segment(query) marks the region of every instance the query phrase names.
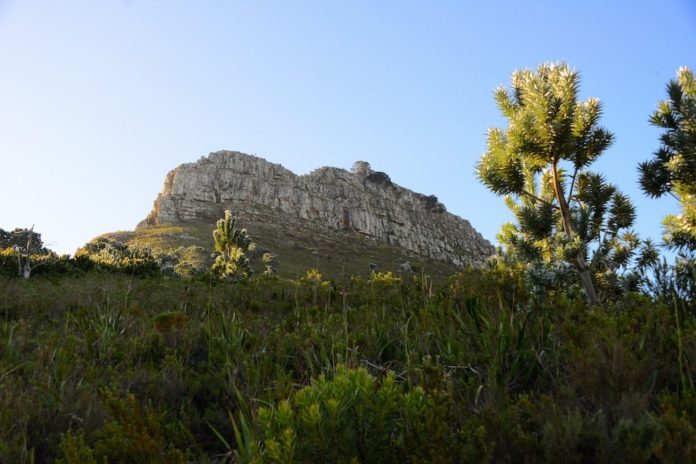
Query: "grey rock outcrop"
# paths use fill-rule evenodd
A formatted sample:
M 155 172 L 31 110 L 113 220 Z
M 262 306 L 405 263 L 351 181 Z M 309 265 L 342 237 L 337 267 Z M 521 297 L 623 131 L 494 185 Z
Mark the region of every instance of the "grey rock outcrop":
M 280 225 L 289 221 L 307 221 L 329 233 L 337 231 L 360 234 L 376 241 L 399 247 L 410 253 L 458 265 L 478 265 L 493 252 L 493 247 L 465 220 L 448 212 L 435 196 L 425 196 L 394 184 L 386 173 L 373 171 L 367 162 L 356 162 L 351 171 L 338 168 L 322 167 L 306 175 L 297 175 L 280 165 L 271 163 L 261 158 L 237 152 L 218 151 L 193 163 L 182 164 L 167 174 L 162 191 L 155 200 L 153 210 L 137 228 L 159 225 L 183 223 L 191 221 L 213 221 L 221 217 L 224 209 L 231 209 L 234 214 L 251 215 L 262 212 L 267 219 L 275 214 Z

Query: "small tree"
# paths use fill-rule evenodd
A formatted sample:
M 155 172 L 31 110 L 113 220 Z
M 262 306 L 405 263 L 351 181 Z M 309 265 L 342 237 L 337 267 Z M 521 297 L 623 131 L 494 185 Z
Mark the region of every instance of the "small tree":
M 685 66 L 677 71 L 677 78 L 667 84 L 668 99 L 660 102 L 657 109 L 650 117 L 650 124 L 665 129 L 660 138 L 661 145 L 651 160 L 639 164 L 640 187 L 648 196 L 655 197 L 671 194 L 681 203 L 681 214 L 669 215 L 664 218 L 665 243 L 670 247 L 681 251 L 696 251 L 696 80 L 692 71 Z
M 249 261 L 245 254 L 254 250 L 255 246 L 246 229 L 235 229 L 236 217 L 232 216 L 231 211 L 226 210 L 224 218 L 217 221 L 216 228 L 213 232 L 213 236 L 215 244 L 215 248 L 218 254 L 211 269 L 215 274 L 223 278 L 228 278 L 234 280 L 239 280 L 249 278 L 253 273 Z
M 17 259 L 18 275 L 25 278 L 29 278 L 34 267 L 34 263 L 32 263 L 32 256 L 37 255 L 45 257 L 52 253 L 43 246 L 43 242 L 41 238 L 41 234 L 34 232 L 34 225 L 29 229 L 25 229 L 17 228 L 12 231 L 6 231 L 0 228 L 0 250 L 5 250 L 10 249 Z
M 278 263 L 277 257 L 269 252 L 265 252 L 262 257 L 262 261 L 265 267 L 263 274 L 269 276 L 275 275 L 277 273 Z
M 32 249 L 33 251 L 32 243 L 34 236 L 34 225 L 32 225 L 31 229 L 28 230 L 27 236 L 27 240 L 26 244 L 23 249 L 19 246 L 15 246 L 18 253 L 18 261 L 19 273 L 24 279 L 28 279 L 31 275 L 32 268 L 31 261 Z
M 637 237 L 630 230 L 635 218 L 635 210 L 628 198 L 598 174 L 586 170 L 612 143 L 613 135 L 598 124 L 602 111 L 600 101 L 592 97 L 583 102 L 578 102 L 579 74 L 565 64 L 541 64 L 536 71 L 526 70 L 513 72 L 511 89 L 497 88 L 495 98 L 502 113 L 508 120 L 508 127 L 504 130 L 493 128 L 488 131 L 487 149 L 477 166 L 478 178 L 494 193 L 505 196 L 506 203 L 516 216 L 517 223 L 504 225 L 499 237 L 507 252 L 533 269 L 543 267 L 563 272 L 565 264 L 574 271 L 591 304 L 596 304 L 605 296 L 597 290 L 612 288 L 617 282 L 617 270 L 627 266 L 639 244 Z
M 11 231 L 6 231 L 0 228 L 0 249 L 11 248 L 19 248 L 26 252 L 27 242 L 31 242 L 31 247 L 28 251 L 32 254 L 45 254 L 49 252 L 49 249 L 45 248 L 40 233 L 34 232 L 33 225 L 31 229 L 16 228 Z

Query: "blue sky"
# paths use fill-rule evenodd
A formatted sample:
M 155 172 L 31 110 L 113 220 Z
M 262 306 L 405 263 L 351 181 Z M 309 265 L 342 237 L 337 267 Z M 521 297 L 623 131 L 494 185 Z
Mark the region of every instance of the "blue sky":
M 313 1 L 273 1 L 81 0 L 61 1 L 0 0 L 0 228 L 30 227 L 33 223 L 53 250 L 70 252 L 102 232 L 131 229 L 147 215 L 169 169 L 221 148 L 256 154 L 301 174 L 323 165 L 349 168 L 355 160 L 366 160 L 399 184 L 419 192 L 437 195 L 450 211 L 467 219 L 489 240 L 494 240 L 501 224 L 511 218 L 502 201 L 476 180 L 473 167 L 485 148 L 485 131 L 504 124 L 491 95 L 497 85 L 507 85 L 514 68 L 533 68 L 543 61 L 566 61 L 582 73 L 582 97 L 598 97 L 604 104 L 603 124 L 616 134 L 616 143 L 595 166 L 632 198 L 638 209 L 637 232 L 659 239 L 661 217 L 677 208 L 674 200 L 647 200 L 637 187 L 636 166 L 657 148 L 659 131 L 646 122 L 679 66 L 696 67 L 696 3 L 692 0 L 650 1 Z

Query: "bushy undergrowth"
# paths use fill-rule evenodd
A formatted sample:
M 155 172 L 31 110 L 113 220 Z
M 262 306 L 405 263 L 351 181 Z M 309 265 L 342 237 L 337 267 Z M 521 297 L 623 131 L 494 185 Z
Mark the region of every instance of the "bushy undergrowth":
M 437 287 L 425 277 L 377 275 L 367 280 L 325 281 L 316 271 L 295 282 L 267 276 L 236 283 L 85 272 L 80 276 L 21 279 L 0 277 L 0 462 L 124 463 L 129 462 L 579 462 L 693 462 L 696 458 L 696 398 L 693 384 L 696 373 L 696 318 L 692 308 L 683 304 L 668 305 L 639 294 L 628 294 L 612 304 L 588 308 L 582 301 L 551 292 L 541 301 L 530 298 L 523 278 L 510 271 L 468 271 Z
M 205 256 L 209 256 L 202 247 L 193 246 L 166 251 L 156 248 L 130 246 L 108 238 L 100 237 L 89 242 L 77 251 L 74 257 L 67 255 L 58 255 L 51 251 L 45 249 L 40 253 L 33 253 L 30 260 L 31 266 L 31 275 L 56 278 L 79 277 L 88 272 L 97 273 L 125 274 L 136 277 L 158 277 L 197 278 L 207 273 L 209 266 L 205 265 Z M 20 251 L 14 248 L 0 248 L 0 276 L 14 277 L 20 275 L 21 264 L 20 257 L 25 257 Z

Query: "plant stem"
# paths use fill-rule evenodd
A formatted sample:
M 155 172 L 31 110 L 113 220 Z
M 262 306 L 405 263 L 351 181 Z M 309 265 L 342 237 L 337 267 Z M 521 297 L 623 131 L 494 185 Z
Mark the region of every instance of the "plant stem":
M 565 199 L 564 193 L 559 178 L 557 170 L 557 164 L 553 163 L 552 167 L 554 190 L 556 198 L 559 204 L 559 208 L 562 216 L 565 234 L 568 238 L 572 238 L 577 235 L 571 219 L 569 206 Z M 582 253 L 578 253 L 575 259 L 580 280 L 583 287 L 587 293 L 588 301 L 591 305 L 597 305 L 599 301 L 594 285 L 591 278 L 590 269 Z

